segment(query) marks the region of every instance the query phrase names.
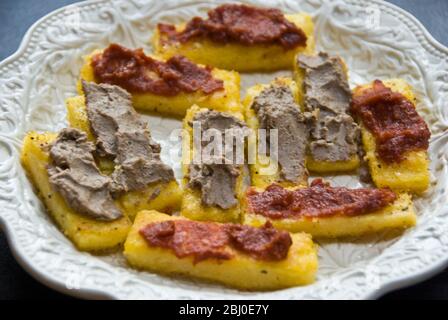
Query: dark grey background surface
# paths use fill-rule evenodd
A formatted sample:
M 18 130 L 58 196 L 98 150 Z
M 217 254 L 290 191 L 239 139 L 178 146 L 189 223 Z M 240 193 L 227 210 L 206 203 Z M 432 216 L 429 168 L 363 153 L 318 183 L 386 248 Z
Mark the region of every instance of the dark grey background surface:
M 22 38 L 26 31 L 35 21 L 51 11 L 77 1 L 71 0 L 0 0 L 0 61 L 14 53 L 19 46 Z M 70 299 L 65 296 L 43 286 L 28 275 L 17 263 L 11 254 L 4 234 L 0 231 L 0 299 Z M 448 0 L 389 0 L 393 3 L 410 12 L 420 20 L 434 37 L 444 45 L 448 46 Z M 388 294 L 383 299 L 448 299 L 448 269 L 439 275 L 423 283 Z

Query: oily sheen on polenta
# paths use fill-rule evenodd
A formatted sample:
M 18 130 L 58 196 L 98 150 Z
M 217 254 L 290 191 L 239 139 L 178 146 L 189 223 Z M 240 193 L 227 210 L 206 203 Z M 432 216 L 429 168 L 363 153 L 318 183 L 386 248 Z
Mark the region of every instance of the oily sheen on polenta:
M 154 32 L 152 43 L 156 53 L 166 59 L 177 54 L 185 56 L 194 62 L 219 68 L 243 72 L 270 71 L 281 69 L 292 69 L 295 55 L 300 52 L 310 54 L 314 52 L 315 43 L 314 30 L 314 25 L 311 16 L 305 13 L 297 13 L 299 14 L 285 15 L 286 19 L 293 23 L 298 27 L 301 28 L 307 37 L 306 47 L 299 46 L 290 50 L 285 50 L 282 46 L 276 45 L 251 45 L 249 46 L 236 43 L 231 43 L 221 44 L 204 39 L 195 40 L 191 40 L 185 43 L 168 43 L 163 40 L 157 28 Z M 181 24 L 176 26 L 177 31 L 181 31 L 185 28 L 185 24 Z
M 249 136 L 248 141 L 249 146 L 247 150 L 252 150 L 253 164 L 249 164 L 251 179 L 251 185 L 262 188 L 266 187 L 273 183 L 277 183 L 285 187 L 297 185 L 307 185 L 307 178 L 300 177 L 298 181 L 293 182 L 280 179 L 279 163 L 275 163 L 277 170 L 271 174 L 262 171 L 274 170 L 268 166 L 273 165 L 275 160 L 269 157 L 268 155 L 258 154 L 257 150 L 258 146 L 258 139 L 257 134 L 259 127 L 259 122 L 256 113 L 252 107 L 254 99 L 265 89 L 270 86 L 288 86 L 296 101 L 298 98 L 298 89 L 294 81 L 289 78 L 277 78 L 270 84 L 258 84 L 248 89 L 243 102 L 245 113 L 246 122 L 253 134 Z
M 35 132 L 31 132 L 24 138 L 21 154 L 21 161 L 38 193 L 45 204 L 50 214 L 59 226 L 63 232 L 76 246 L 79 250 L 88 251 L 98 251 L 114 248 L 123 243 L 131 226 L 131 222 L 126 215 L 120 219 L 110 222 L 103 222 L 79 214 L 69 207 L 61 195 L 53 190 L 50 184 L 46 168 L 49 162 L 49 158 L 48 147 L 56 137 L 56 134 L 50 133 L 39 134 Z
M 237 179 L 235 189 L 238 202 L 234 207 L 225 210 L 215 206 L 207 206 L 202 203 L 200 190 L 195 189 L 188 187 L 189 166 L 192 162 L 194 149 L 193 148 L 193 129 L 191 125 L 192 122 L 196 113 L 206 111 L 206 108 L 200 108 L 195 105 L 188 110 L 183 122 L 182 147 L 182 165 L 183 177 L 182 181 L 183 187 L 183 196 L 181 208 L 181 215 L 189 219 L 204 221 L 229 222 L 238 222 L 240 219 L 240 204 L 241 200 L 244 195 L 244 178 L 245 174 L 244 169 Z M 243 120 L 243 115 L 238 112 L 236 113 L 232 113 L 232 115 L 239 119 Z
M 167 183 L 157 183 L 149 185 L 144 190 L 131 191 L 124 194 L 118 200 L 123 209 L 132 220 L 138 212 L 146 209 L 150 210 L 152 209 L 170 213 L 179 209 L 182 196 L 182 191 L 177 182 L 174 180 Z M 70 126 L 85 132 L 90 140 L 94 141 L 95 139 L 91 131 L 86 109 L 85 96 L 78 96 L 66 99 L 67 119 Z M 114 165 L 112 161 L 107 159 L 99 159 L 99 166 L 102 172 L 106 173 L 110 173 L 114 170 Z
M 313 283 L 318 265 L 316 247 L 313 243 L 310 236 L 302 233 L 291 234 L 293 243 L 285 260 L 278 261 L 265 261 L 255 259 L 246 254 L 239 252 L 234 252 L 234 256 L 228 260 L 205 259 L 195 264 L 192 257 L 179 258 L 169 249 L 149 246 L 143 237 L 139 234 L 139 230 L 150 223 L 182 218 L 167 215 L 154 211 L 141 211 L 137 216 L 124 246 L 124 253 L 129 263 L 134 267 L 164 274 L 175 274 L 184 275 L 215 282 L 240 289 L 253 290 L 270 290 Z
M 201 92 L 187 93 L 180 93 L 174 96 L 167 96 L 150 93 L 132 93 L 132 101 L 135 108 L 142 111 L 146 111 L 181 117 L 185 115 L 187 109 L 194 104 L 216 110 L 223 111 L 239 111 L 240 105 L 240 75 L 236 72 L 213 68 L 211 72 L 213 77 L 223 81 L 224 85 L 224 89 L 210 94 L 205 94 Z M 82 89 L 81 80 L 92 81 L 98 83 L 91 64 L 93 55 L 99 54 L 103 51 L 97 50 L 84 58 L 84 64 L 81 69 L 80 75 L 80 79 L 77 86 L 79 95 L 82 95 Z
M 347 216 L 339 215 L 327 217 L 320 217 L 310 218 L 306 217 L 273 219 L 251 212 L 248 208 L 247 202 L 243 200 L 243 223 L 253 226 L 262 226 L 269 220 L 276 228 L 286 230 L 290 232 L 305 232 L 317 238 L 332 238 L 354 236 L 360 236 L 377 232 L 387 229 L 405 229 L 416 225 L 416 216 L 410 195 L 404 193 L 398 195 L 398 197 L 393 203 L 382 209 L 371 213 L 355 216 Z M 257 189 L 261 192 L 264 189 Z M 286 188 L 292 190 L 293 188 Z
M 373 181 L 377 187 L 388 187 L 394 190 L 418 193 L 424 192 L 429 186 L 430 181 L 429 174 L 429 161 L 427 151 L 423 150 L 419 151 L 411 151 L 406 154 L 404 160 L 397 163 L 386 163 L 379 158 L 376 153 L 376 146 L 375 139 L 371 132 L 361 123 L 362 142 L 366 153 L 365 158 L 367 160 L 371 176 Z M 383 81 L 384 85 L 394 91 L 402 94 L 416 106 L 416 98 L 410 85 L 402 79 L 391 79 Z M 353 94 L 355 96 L 362 94 L 363 90 L 372 87 L 372 84 L 366 84 L 355 88 Z

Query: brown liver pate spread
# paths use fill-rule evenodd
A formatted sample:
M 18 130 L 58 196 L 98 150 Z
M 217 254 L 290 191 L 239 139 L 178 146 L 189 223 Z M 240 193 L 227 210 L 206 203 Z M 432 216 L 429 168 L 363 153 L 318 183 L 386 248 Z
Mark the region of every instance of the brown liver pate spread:
M 240 251 L 249 255 L 256 259 L 274 261 L 285 259 L 287 255 L 292 242 L 289 232 L 277 230 L 269 223 L 260 228 L 242 225 L 232 224 L 220 224 L 212 222 L 201 222 L 186 220 L 169 220 L 165 221 L 150 223 L 139 231 L 141 235 L 150 246 L 172 249 L 178 258 L 183 258 L 188 256 L 192 256 L 195 263 L 211 258 L 223 260 L 230 260 L 234 255 L 233 249 Z
M 114 160 L 115 167 L 111 177 L 110 189 L 113 196 L 118 197 L 127 192 L 141 190 L 154 183 L 167 183 L 174 180 L 174 173 L 172 169 L 161 161 L 160 155 L 161 149 L 160 145 L 153 140 L 146 121 L 132 107 L 131 95 L 119 86 L 82 81 L 82 87 L 85 95 L 87 116 L 93 133 L 96 139 L 97 153 L 101 156 L 107 157 Z
M 244 146 L 244 132 L 247 128 L 243 122 L 230 114 L 211 110 L 197 112 L 194 116 L 193 121 L 190 125 L 193 127 L 193 131 L 200 131 L 193 134 L 195 140 L 199 137 L 200 141 L 194 141 L 193 144 L 202 146 L 200 148 L 194 147 L 193 163 L 189 164 L 188 183 L 189 188 L 200 190 L 202 204 L 206 206 L 211 206 L 218 207 L 222 209 L 229 209 L 236 206 L 238 202 L 236 195 L 236 191 L 237 179 L 241 172 L 242 166 L 238 163 L 234 157 L 234 153 L 239 146 Z M 208 154 L 209 148 L 215 146 L 219 135 L 221 135 L 222 141 L 222 155 L 217 152 L 212 156 Z M 213 139 L 205 138 L 207 133 L 214 129 L 214 134 Z M 233 144 L 233 148 L 229 148 L 225 145 L 230 137 L 234 137 L 229 144 Z M 229 154 L 225 149 L 230 149 Z
M 232 4 L 224 4 L 208 12 L 208 19 L 204 19 L 196 17 L 189 21 L 183 31 L 177 33 L 175 26 L 166 24 L 159 24 L 158 27 L 160 33 L 165 36 L 168 42 L 186 42 L 193 38 L 205 38 L 222 44 L 233 42 L 239 43 L 244 45 L 265 44 L 276 44 L 288 49 L 306 45 L 307 38 L 304 32 L 295 25 L 286 19 L 281 11 L 277 9 L 256 8 L 252 6 Z
M 275 184 L 270 185 L 264 192 L 258 192 L 253 189 L 249 189 L 247 193 L 247 199 L 250 212 L 268 217 L 273 219 L 290 218 L 298 218 L 305 217 L 310 218 L 317 217 L 321 218 L 339 215 L 348 216 L 355 216 L 370 213 L 385 207 L 396 199 L 395 193 L 388 189 L 372 189 L 368 188 L 350 189 L 343 187 L 332 187 L 325 183 L 320 179 L 315 179 L 308 188 L 302 188 L 293 190 L 289 190 Z
M 85 133 L 73 128 L 66 128 L 59 133 L 55 141 L 51 144 L 49 152 L 50 162 L 47 167 L 47 172 L 51 186 L 58 192 L 59 192 L 68 205 L 76 212 L 87 216 L 96 220 L 105 221 L 112 221 L 122 217 L 123 213 L 116 205 L 111 197 L 110 190 L 111 181 L 110 177 L 101 174 L 95 162 L 93 155 L 95 148 L 93 143 L 89 142 Z
M 355 96 L 351 106 L 351 110 L 363 123 L 366 127 L 373 135 L 376 141 L 376 150 L 380 159 L 387 163 L 399 162 L 404 160 L 406 151 L 426 150 L 429 145 L 430 132 L 425 122 L 418 114 L 412 102 L 407 99 L 403 95 L 388 88 L 379 80 L 375 80 L 372 88 L 364 90 L 359 96 Z
M 92 65 L 97 82 L 117 85 L 132 93 L 151 93 L 164 96 L 174 96 L 182 92 L 187 93 L 200 91 L 206 94 L 210 94 L 216 91 L 223 89 L 223 81 L 213 78 L 210 67 L 203 68 L 198 66 L 182 56 L 174 56 L 165 62 L 157 60 L 145 55 L 142 49 L 131 50 L 123 47 L 117 44 L 112 44 L 101 54 L 95 55 L 92 59 Z

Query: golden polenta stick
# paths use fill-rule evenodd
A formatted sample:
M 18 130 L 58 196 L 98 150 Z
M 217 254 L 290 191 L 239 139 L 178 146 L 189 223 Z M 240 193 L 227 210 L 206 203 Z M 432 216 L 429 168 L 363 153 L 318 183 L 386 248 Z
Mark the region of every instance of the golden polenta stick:
M 430 181 L 429 174 L 429 162 L 427 150 L 408 151 L 404 156 L 402 161 L 390 163 L 384 161 L 378 157 L 375 138 L 372 134 L 361 121 L 361 129 L 363 146 L 366 154 L 365 159 L 367 160 L 373 182 L 379 187 L 389 187 L 394 190 L 420 193 L 426 190 L 429 186 Z M 401 79 L 392 79 L 383 81 L 384 86 L 390 88 L 393 92 L 397 92 L 401 94 L 415 106 L 416 98 L 410 85 Z M 353 92 L 354 99 L 363 94 L 363 91 L 373 87 L 373 83 L 356 87 Z
M 359 236 L 373 233 L 389 229 L 403 229 L 411 227 L 416 224 L 416 216 L 410 195 L 405 193 L 397 195 L 395 200 L 387 206 L 373 212 L 356 215 L 351 215 L 339 214 L 324 216 L 305 216 L 301 215 L 295 216 L 281 216 L 274 218 L 262 214 L 256 213 L 250 204 L 249 196 L 244 198 L 243 204 L 243 219 L 244 223 L 252 226 L 262 226 L 269 220 L 276 228 L 286 230 L 290 232 L 306 232 L 317 238 L 332 238 L 352 236 Z M 267 189 L 253 188 L 250 193 L 255 194 L 264 192 Z M 290 191 L 296 190 L 296 188 L 285 188 Z M 306 212 L 306 206 L 303 207 Z
M 111 222 L 99 221 L 77 213 L 72 208 L 68 206 L 63 197 L 52 189 L 47 171 L 47 166 L 49 163 L 49 146 L 56 138 L 56 133 L 47 133 L 39 134 L 35 132 L 30 132 L 24 139 L 21 154 L 21 161 L 40 197 L 47 208 L 49 213 L 59 226 L 63 232 L 76 246 L 79 250 L 92 251 L 111 249 L 123 243 L 131 226 L 131 222 L 126 215 L 119 219 Z
M 306 163 L 308 169 L 313 172 L 320 173 L 351 171 L 358 168 L 360 161 L 357 153 L 358 147 L 359 128 L 348 113 L 350 108 L 351 94 L 348 82 L 348 71 L 345 62 L 339 57 L 330 56 L 324 52 L 320 52 L 316 55 L 308 55 L 298 54 L 294 63 L 294 79 L 298 87 L 298 101 L 303 106 L 305 111 L 316 113 L 316 118 L 310 136 L 309 152 Z
M 120 204 L 129 217 L 133 219 L 138 211 L 146 209 L 152 209 L 170 213 L 179 209 L 182 196 L 182 191 L 176 180 L 173 180 L 167 183 L 154 183 L 141 190 L 127 192 L 118 199 Z M 91 141 L 96 141 L 91 131 L 86 109 L 85 96 L 78 96 L 66 99 L 67 119 L 70 126 L 85 132 Z M 114 165 L 113 161 L 106 159 L 99 159 L 99 168 L 104 172 L 110 173 L 114 170 Z
M 185 43 L 181 43 L 177 42 L 173 43 L 167 42 L 157 28 L 154 32 L 152 43 L 156 53 L 166 59 L 175 55 L 180 54 L 200 64 L 209 65 L 219 68 L 244 72 L 269 71 L 284 69 L 292 69 L 295 55 L 300 52 L 310 54 L 314 52 L 315 43 L 314 30 L 314 25 L 311 16 L 305 13 L 296 13 L 298 14 L 285 15 L 286 19 L 302 29 L 307 38 L 306 47 L 300 46 L 287 50 L 281 46 L 276 44 L 268 45 L 264 44 L 246 45 L 235 43 L 228 43 L 222 44 L 206 39 L 192 39 Z M 175 25 L 175 29 L 179 32 L 185 29 L 185 24 Z
M 196 104 L 202 107 L 206 107 L 221 111 L 238 111 L 240 107 L 240 77 L 237 72 L 222 70 L 214 68 L 211 71 L 213 78 L 223 82 L 223 90 L 219 90 L 206 94 L 200 91 L 192 92 L 180 92 L 174 95 L 166 95 L 156 94 L 149 92 L 131 92 L 134 107 L 139 110 L 183 117 L 186 111 L 191 105 Z M 78 83 L 78 92 L 82 95 L 82 89 L 81 80 L 99 83 L 92 66 L 92 57 L 98 55 L 102 55 L 103 51 L 97 50 L 85 57 L 85 61 L 80 73 L 80 79 Z M 152 57 L 158 61 L 162 61 L 160 58 Z
M 254 108 L 254 102 L 263 92 L 267 95 L 271 93 L 273 96 L 272 106 L 264 106 L 264 108 L 276 107 L 277 111 L 280 106 L 278 98 L 291 98 L 295 103 L 294 105 L 299 111 L 297 115 L 285 110 L 286 116 L 294 117 L 301 116 L 302 110 L 298 102 L 298 89 L 294 81 L 289 78 L 277 78 L 269 84 L 258 84 L 248 89 L 243 102 L 245 109 L 245 115 L 247 124 L 253 134 L 249 138 L 249 148 L 253 158 L 249 164 L 251 176 L 251 185 L 258 187 L 263 188 L 273 183 L 278 183 L 283 186 L 307 185 L 307 181 L 308 173 L 305 167 L 305 162 L 308 134 L 308 130 L 305 117 L 302 118 L 303 122 L 295 124 L 305 131 L 306 135 L 298 135 L 294 138 L 302 138 L 293 143 L 299 157 L 303 157 L 303 167 L 300 173 L 296 176 L 294 180 L 288 180 L 281 176 L 281 172 L 280 163 L 268 155 L 271 153 L 259 154 L 258 149 L 260 141 L 258 140 L 266 137 L 259 135 L 260 124 L 257 112 Z M 277 144 L 279 147 L 276 153 L 285 152 L 280 146 L 283 143 L 291 144 L 285 138 L 279 131 Z M 265 147 L 269 149 L 270 145 Z M 282 94 L 283 90 L 286 93 Z M 268 92 L 268 90 L 274 91 Z M 281 92 L 275 92 L 280 90 Z
M 165 221 L 182 221 L 186 219 L 167 215 L 154 211 L 143 211 L 138 213 L 133 226 L 126 241 L 124 253 L 131 266 L 153 272 L 172 275 L 179 274 L 220 283 L 229 286 L 241 289 L 258 290 L 270 290 L 308 284 L 314 281 L 318 264 L 316 248 L 309 235 L 302 233 L 291 234 L 292 243 L 286 258 L 279 261 L 258 260 L 245 253 L 229 248 L 233 255 L 229 260 L 210 258 L 195 262 L 193 257 L 189 256 L 178 258 L 171 249 L 153 246 L 149 245 L 140 232 L 143 228 L 152 223 L 159 223 Z
M 194 137 L 193 124 L 196 115 L 202 112 L 208 112 L 211 110 L 204 108 L 200 108 L 194 104 L 188 111 L 183 121 L 182 154 L 183 188 L 183 196 L 181 208 L 181 215 L 194 220 L 198 220 L 224 222 L 239 221 L 240 217 L 240 201 L 243 196 L 245 187 L 244 184 L 244 178 L 246 174 L 244 170 L 243 165 L 239 165 L 239 173 L 236 179 L 234 190 L 236 203 L 232 206 L 224 209 L 216 205 L 208 205 L 204 203 L 202 199 L 203 195 L 200 189 L 191 186 L 190 181 L 191 167 L 193 160 L 195 150 L 193 141 Z M 243 115 L 238 112 L 236 113 L 222 113 L 223 115 L 233 117 L 239 121 L 243 121 Z

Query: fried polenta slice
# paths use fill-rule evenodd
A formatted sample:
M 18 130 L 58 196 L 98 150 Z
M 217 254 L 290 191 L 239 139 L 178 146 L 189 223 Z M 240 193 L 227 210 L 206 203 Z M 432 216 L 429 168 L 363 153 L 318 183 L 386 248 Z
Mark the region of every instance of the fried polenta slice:
M 332 161 L 334 162 L 317 160 L 308 154 L 306 162 L 307 169 L 312 172 L 325 174 L 329 173 L 344 172 L 356 170 L 360 166 L 360 161 L 358 155 L 353 155 L 349 160 L 345 161 Z M 303 86 L 305 75 L 305 71 L 301 68 L 299 66 L 297 62 L 297 55 L 294 62 L 294 80 L 298 88 L 298 93 L 297 95 L 299 104 L 304 107 L 304 91 Z M 346 64 L 344 60 L 340 58 L 344 70 L 348 77 L 348 69 Z
M 149 210 L 153 209 L 169 213 L 179 210 L 182 197 L 182 191 L 177 181 L 174 180 L 167 183 L 157 183 L 149 185 L 143 190 L 129 191 L 118 199 L 121 206 L 131 219 L 133 220 L 137 212 L 147 209 Z M 66 99 L 67 119 L 70 126 L 76 128 L 85 132 L 91 141 L 96 141 L 91 131 L 86 109 L 85 96 L 78 96 Z M 114 164 L 111 160 L 103 159 L 99 159 L 99 166 L 102 172 L 111 173 L 114 168 Z
M 286 19 L 293 23 L 298 27 L 302 29 L 307 37 L 306 47 L 300 46 L 290 50 L 285 50 L 281 45 L 253 45 L 249 46 L 236 43 L 231 43 L 221 44 L 205 39 L 196 39 L 183 43 L 169 43 L 162 37 L 157 28 L 154 32 L 152 43 L 156 53 L 166 59 L 177 54 L 185 56 L 194 62 L 219 68 L 244 72 L 269 71 L 284 69 L 292 69 L 294 57 L 300 52 L 310 54 L 314 52 L 315 45 L 314 26 L 311 16 L 305 13 L 297 13 L 299 14 L 285 15 Z M 176 25 L 176 29 L 179 33 L 185 28 L 185 24 Z
M 367 160 L 371 176 L 373 181 L 377 187 L 388 187 L 394 190 L 415 193 L 422 193 L 428 188 L 430 183 L 429 170 L 429 158 L 426 150 L 415 151 L 411 151 L 406 154 L 404 160 L 397 163 L 386 163 L 379 158 L 376 153 L 376 144 L 375 139 L 371 132 L 361 123 L 362 140 L 365 152 L 365 159 Z M 407 82 L 402 79 L 391 79 L 383 81 L 384 85 L 394 91 L 402 94 L 415 105 L 416 99 L 411 86 Z M 353 94 L 355 96 L 362 94 L 363 90 L 371 88 L 372 84 L 366 84 L 355 88 Z
M 126 215 L 117 220 L 109 222 L 99 221 L 77 213 L 72 208 L 68 206 L 63 197 L 57 192 L 53 190 L 49 182 L 48 174 L 46 169 L 49 162 L 49 145 L 55 140 L 57 135 L 54 133 L 49 133 L 39 134 L 35 132 L 30 132 L 24 139 L 21 154 L 21 161 L 41 199 L 42 199 L 49 213 L 59 226 L 63 232 L 76 246 L 79 250 L 88 251 L 97 251 L 115 248 L 124 242 L 132 224 Z
M 156 247 L 151 247 L 138 231 L 151 223 L 175 219 L 184 219 L 179 217 L 170 216 L 154 211 L 141 211 L 137 216 L 125 244 L 124 253 L 130 265 L 136 268 L 169 275 L 182 275 L 221 283 L 227 286 L 249 290 L 270 290 L 308 284 L 314 282 L 318 264 L 316 248 L 309 235 L 303 233 L 291 234 L 292 242 L 287 258 L 281 261 L 265 261 L 255 259 L 246 254 L 236 251 L 230 260 L 205 259 L 195 264 L 192 257 L 177 258 L 171 249 Z
M 197 112 L 208 110 L 195 105 L 188 110 L 183 122 L 182 145 L 182 164 L 183 178 L 182 182 L 183 186 L 183 196 L 181 208 L 181 215 L 189 219 L 204 221 L 229 222 L 238 222 L 240 219 L 240 205 L 241 199 L 244 195 L 245 188 L 244 181 L 246 174 L 243 167 L 241 173 L 237 179 L 235 188 L 238 204 L 232 208 L 224 209 L 213 206 L 207 206 L 202 203 L 200 190 L 195 189 L 188 187 L 189 177 L 189 166 L 192 162 L 193 156 L 193 129 L 190 124 L 191 124 Z M 240 120 L 244 120 L 242 113 L 230 113 Z
M 416 224 L 416 216 L 410 194 L 403 193 L 398 195 L 396 200 L 388 206 L 378 211 L 366 214 L 354 216 L 348 216 L 338 215 L 334 216 L 309 218 L 310 217 L 289 218 L 271 219 L 265 216 L 253 213 L 248 207 L 246 200 L 243 201 L 243 223 L 253 226 L 262 226 L 269 220 L 276 228 L 286 230 L 290 232 L 304 232 L 309 234 L 316 238 L 332 238 L 354 236 L 360 236 L 370 234 L 388 229 L 404 229 L 412 227 Z M 256 191 L 262 192 L 263 188 Z M 290 190 L 295 188 L 286 188 Z
M 278 163 L 267 155 L 257 154 L 258 139 L 255 133 L 257 133 L 259 128 L 259 122 L 256 113 L 251 106 L 253 103 L 255 98 L 265 89 L 271 85 L 278 86 L 285 86 L 289 87 L 296 101 L 298 101 L 298 89 L 294 81 L 289 78 L 277 78 L 270 84 L 258 84 L 248 89 L 243 102 L 245 113 L 246 123 L 253 133 L 248 140 L 249 146 L 248 150 L 253 153 L 249 165 L 251 177 L 251 185 L 262 188 L 264 188 L 273 183 L 277 183 L 284 187 L 291 187 L 297 185 L 307 186 L 307 176 L 301 177 L 295 182 L 287 181 L 280 178 L 280 171 Z
M 133 105 L 137 110 L 146 111 L 181 117 L 185 115 L 187 109 L 194 104 L 216 110 L 221 111 L 229 111 L 227 112 L 239 111 L 240 105 L 240 75 L 236 72 L 213 68 L 211 72 L 213 77 L 224 82 L 224 89 L 209 94 L 205 94 L 201 92 L 187 93 L 180 93 L 174 96 L 167 96 L 150 93 L 132 93 L 132 101 Z M 83 95 L 81 81 L 83 80 L 98 83 L 91 64 L 92 56 L 103 53 L 99 50 L 97 50 L 85 57 L 85 61 L 80 73 L 80 79 L 77 86 L 79 95 Z M 161 58 L 152 57 L 156 59 Z

